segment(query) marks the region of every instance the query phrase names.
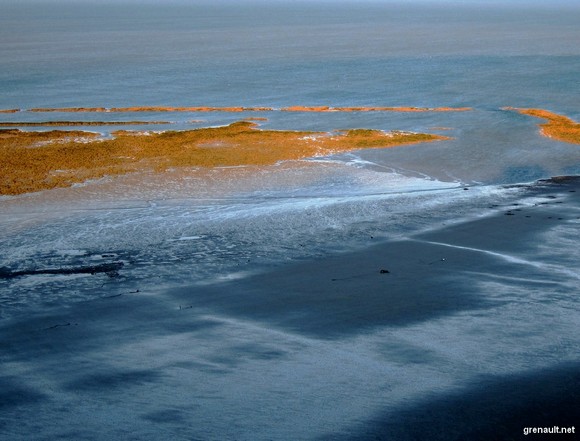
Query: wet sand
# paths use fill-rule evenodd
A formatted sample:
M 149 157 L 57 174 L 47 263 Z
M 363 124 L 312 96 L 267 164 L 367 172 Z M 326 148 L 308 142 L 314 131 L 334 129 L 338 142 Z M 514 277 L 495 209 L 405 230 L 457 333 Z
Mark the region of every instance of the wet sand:
M 0 426 L 9 439 L 123 439 L 128 432 L 138 439 L 304 439 L 409 440 L 520 439 L 523 427 L 577 424 L 580 395 L 577 360 L 542 352 L 541 336 L 530 334 L 531 353 L 518 363 L 501 361 L 527 349 L 513 347 L 510 338 L 527 340 L 516 332 L 522 312 L 533 307 L 534 325 L 568 330 L 561 335 L 560 347 L 571 344 L 564 306 L 557 322 L 543 315 L 548 301 L 499 295 L 479 289 L 479 282 L 497 278 L 514 281 L 514 288 L 558 287 L 554 295 L 571 297 L 576 288 L 559 285 L 567 268 L 556 261 L 544 263 L 535 257 L 536 238 L 563 225 L 577 225 L 580 207 L 580 178 L 558 178 L 528 187 L 525 195 L 545 202 L 481 209 L 486 216 L 444 226 L 400 240 L 378 243 L 363 250 L 286 265 L 234 280 L 161 292 L 154 286 L 135 286 L 134 290 L 111 296 L 104 289 L 96 299 L 71 305 L 68 309 L 40 310 L 2 321 L 0 328 L 2 378 Z M 471 334 L 451 330 L 439 347 L 433 343 L 444 337 L 427 330 L 445 321 L 472 327 Z M 512 322 L 497 324 L 493 318 L 512 307 L 516 311 Z M 502 339 L 485 340 L 489 327 L 498 328 Z M 415 329 L 403 342 L 397 340 L 397 332 Z M 422 381 L 434 375 L 438 388 Z M 427 341 L 419 331 L 426 327 Z M 492 321 L 478 324 L 483 316 Z
M 530 262 L 512 257 L 514 253 L 530 250 L 534 235 L 561 222 L 579 223 L 574 209 L 580 205 L 580 178 L 555 178 L 533 188 L 541 194 L 557 190 L 566 192 L 564 201 L 554 196 L 535 206 L 524 209 L 518 205 L 497 208 L 497 214 L 417 235 L 405 240 L 372 246 L 363 251 L 334 257 L 320 262 L 308 262 L 246 280 L 241 284 L 235 281 L 192 296 L 190 291 L 184 290 L 182 302 L 193 297 L 195 306 L 221 309 L 226 314 L 238 315 L 312 337 L 330 339 L 367 331 L 384 326 L 401 326 L 467 310 L 485 309 L 494 306 L 471 289 L 469 271 L 477 269 L 479 275 L 510 273 L 517 274 L 523 278 L 534 270 Z M 574 208 L 569 214 L 567 204 Z M 273 286 L 278 294 L 272 296 Z

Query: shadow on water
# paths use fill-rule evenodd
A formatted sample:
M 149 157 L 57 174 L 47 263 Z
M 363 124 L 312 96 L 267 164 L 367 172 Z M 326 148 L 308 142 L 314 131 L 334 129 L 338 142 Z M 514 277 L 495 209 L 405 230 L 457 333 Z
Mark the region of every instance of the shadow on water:
M 580 363 L 574 363 L 516 376 L 483 378 L 460 391 L 441 396 L 433 396 L 404 408 L 377 416 L 371 420 L 360 424 L 344 433 L 330 434 L 318 439 L 325 440 L 377 441 L 382 440 L 401 441 L 424 440 L 438 441 L 469 440 L 482 441 L 532 439 L 546 439 L 550 435 L 532 434 L 524 436 L 524 427 L 575 427 L 575 434 L 560 434 L 564 440 L 580 439 Z
M 39 391 L 22 384 L 20 380 L 10 376 L 0 377 L 0 410 L 6 410 L 13 407 L 32 404 L 40 402 L 46 399 L 46 395 Z
M 501 276 L 523 286 L 534 288 L 525 280 L 538 279 L 560 284 L 561 275 L 533 261 L 537 237 L 553 226 L 553 221 L 535 221 L 535 217 L 555 216 L 561 211 L 560 199 L 576 204 L 570 193 L 559 198 L 550 194 L 556 190 L 561 192 L 578 187 L 577 179 L 569 178 L 570 182 L 547 182 L 528 187 L 529 195 L 534 196 L 550 193 L 547 205 L 523 208 L 516 204 L 506 217 L 506 208 L 492 216 L 446 227 L 406 240 L 383 243 L 362 251 L 353 252 L 311 262 L 288 265 L 271 272 L 209 286 L 193 286 L 174 291 L 172 295 L 196 308 L 257 321 L 291 332 L 324 339 L 341 338 L 387 326 L 406 326 L 466 311 L 492 308 L 507 300 L 482 291 L 479 283 L 484 275 Z
M 416 241 L 389 242 L 364 252 L 337 256 L 320 261 L 288 266 L 270 273 L 208 287 L 189 287 L 173 293 L 197 308 L 201 308 L 261 322 L 291 332 L 324 339 L 340 338 L 386 326 L 405 326 L 469 310 L 486 309 L 497 305 L 497 301 L 484 296 L 476 289 L 468 271 L 475 258 L 478 267 L 491 273 L 509 272 L 505 264 L 490 256 L 477 254 L 466 259 L 467 251 Z

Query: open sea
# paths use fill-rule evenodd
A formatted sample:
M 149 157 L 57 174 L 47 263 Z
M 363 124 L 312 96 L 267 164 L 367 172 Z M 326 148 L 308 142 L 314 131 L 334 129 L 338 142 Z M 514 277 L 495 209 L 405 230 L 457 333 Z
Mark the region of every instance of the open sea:
M 497 207 L 520 203 L 529 207 L 540 202 L 521 185 L 558 175 L 580 175 L 580 147 L 540 136 L 536 120 L 503 107 L 542 108 L 580 121 L 580 5 L 576 2 L 420 2 L 360 1 L 116 2 L 0 0 L 0 109 L 22 109 L 16 113 L 0 113 L 2 122 L 75 120 L 97 121 L 168 120 L 175 130 L 224 125 L 250 117 L 267 117 L 259 123 L 263 129 L 322 130 L 361 128 L 436 133 L 452 137 L 448 141 L 345 153 L 264 167 L 172 170 L 162 175 L 147 172 L 99 180 L 41 193 L 0 197 L 0 268 L 23 271 L 122 263 L 118 274 L 42 274 L 0 279 L 0 325 L 27 321 L 26 317 L 50 311 L 58 312 L 136 290 L 166 302 L 174 298 L 166 293 L 190 287 L 218 290 L 219 286 L 300 263 L 319 262 L 338 254 L 363 250 L 375 243 L 401 240 L 497 213 Z M 44 371 L 57 362 L 0 353 L 0 435 L 7 440 L 47 439 L 189 440 L 484 439 L 454 428 L 450 421 L 475 417 L 474 401 L 491 408 L 507 388 L 533 388 L 537 372 L 558 387 L 562 378 L 577 387 L 567 404 L 578 404 L 580 384 L 579 222 L 575 220 L 535 236 L 525 257 L 566 269 L 548 283 L 515 283 L 512 277 L 479 283 L 474 289 L 484 299 L 521 296 L 521 305 L 508 301 L 466 317 L 465 312 L 373 328 L 307 332 L 261 322 L 241 307 L 242 312 L 201 300 L 189 362 L 165 371 L 156 354 L 169 360 L 182 350 L 191 330 L 181 329 L 170 336 L 147 334 L 94 354 L 69 359 L 75 371 L 102 366 L 157 366 L 155 377 L 105 379 L 100 369 L 86 382 L 61 384 Z M 162 106 L 264 106 L 276 109 L 295 105 L 344 107 L 361 106 L 472 107 L 472 112 L 390 112 L 328 113 L 262 112 L 33 113 L 30 108 Z M 190 300 L 178 305 L 197 310 L 194 288 Z M 124 379 L 133 384 L 130 393 L 121 398 Z M 110 135 L 108 127 L 86 127 Z M 509 436 L 486 439 L 519 439 L 520 432 Z

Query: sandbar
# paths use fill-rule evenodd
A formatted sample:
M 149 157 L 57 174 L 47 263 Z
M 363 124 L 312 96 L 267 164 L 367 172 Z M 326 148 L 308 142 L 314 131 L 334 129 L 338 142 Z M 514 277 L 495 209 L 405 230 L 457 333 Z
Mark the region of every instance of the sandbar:
M 416 143 L 450 139 L 440 135 L 397 131 L 385 132 L 379 130 L 361 129 L 338 130 L 331 132 L 260 130 L 254 122 L 240 121 L 224 127 L 208 128 L 180 131 L 164 131 L 160 132 L 123 130 L 112 132 L 113 139 L 105 139 L 93 132 L 56 130 L 39 132 L 27 132 L 14 129 L 0 131 L 0 195 L 14 195 L 66 186 L 109 175 L 116 175 L 147 170 L 163 171 L 176 167 L 213 167 L 259 165 L 270 165 L 281 161 L 294 160 L 368 148 L 382 148 Z
M 26 110 L 29 112 L 106 112 L 109 110 L 104 107 L 73 107 L 71 108 L 34 108 Z
M 29 112 L 105 112 L 122 113 L 145 112 L 236 112 L 270 112 L 274 111 L 295 112 L 461 112 L 474 110 L 469 107 L 414 107 L 410 106 L 392 107 L 369 106 L 351 107 L 309 106 L 291 106 L 279 108 L 267 107 L 255 107 L 233 106 L 220 107 L 206 106 L 189 107 L 155 106 L 134 106 L 130 107 L 114 107 L 110 108 L 100 107 L 82 107 L 60 108 L 33 108 L 26 110 Z
M 472 108 L 466 107 L 455 108 L 449 107 L 426 108 L 420 107 L 340 107 L 318 106 L 308 107 L 310 106 L 292 106 L 280 109 L 281 111 L 296 112 L 459 112 L 472 110 Z
M 505 110 L 513 110 L 525 115 L 527 115 L 546 120 L 547 122 L 539 124 L 540 129 L 540 133 L 544 136 L 560 141 L 577 144 L 580 144 L 580 124 L 570 118 L 542 109 L 505 107 Z
M 27 110 L 30 112 L 103 112 L 122 113 L 145 112 L 252 112 L 271 111 L 275 109 L 268 107 L 246 107 L 240 106 L 218 107 L 201 106 L 193 107 L 152 106 L 134 106 L 130 107 L 114 107 L 110 108 L 100 107 L 83 107 L 61 108 L 34 108 Z
M 32 127 L 55 126 L 59 126 L 63 127 L 70 126 L 107 126 L 130 125 L 158 125 L 171 124 L 170 122 L 164 121 L 91 121 L 56 121 L 34 122 L 0 122 L 0 127 Z

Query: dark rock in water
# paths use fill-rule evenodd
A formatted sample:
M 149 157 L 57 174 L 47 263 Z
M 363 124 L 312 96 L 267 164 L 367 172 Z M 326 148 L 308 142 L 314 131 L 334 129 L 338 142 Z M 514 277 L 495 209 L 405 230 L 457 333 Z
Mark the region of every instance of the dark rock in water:
M 43 274 L 62 274 L 66 275 L 75 274 L 90 274 L 105 273 L 110 277 L 116 277 L 119 275 L 118 271 L 125 265 L 121 262 L 114 262 L 110 263 L 106 263 L 98 265 L 82 266 L 78 267 L 56 268 L 38 269 L 13 271 L 5 267 L 0 268 L 0 279 L 7 279 L 24 276 Z

